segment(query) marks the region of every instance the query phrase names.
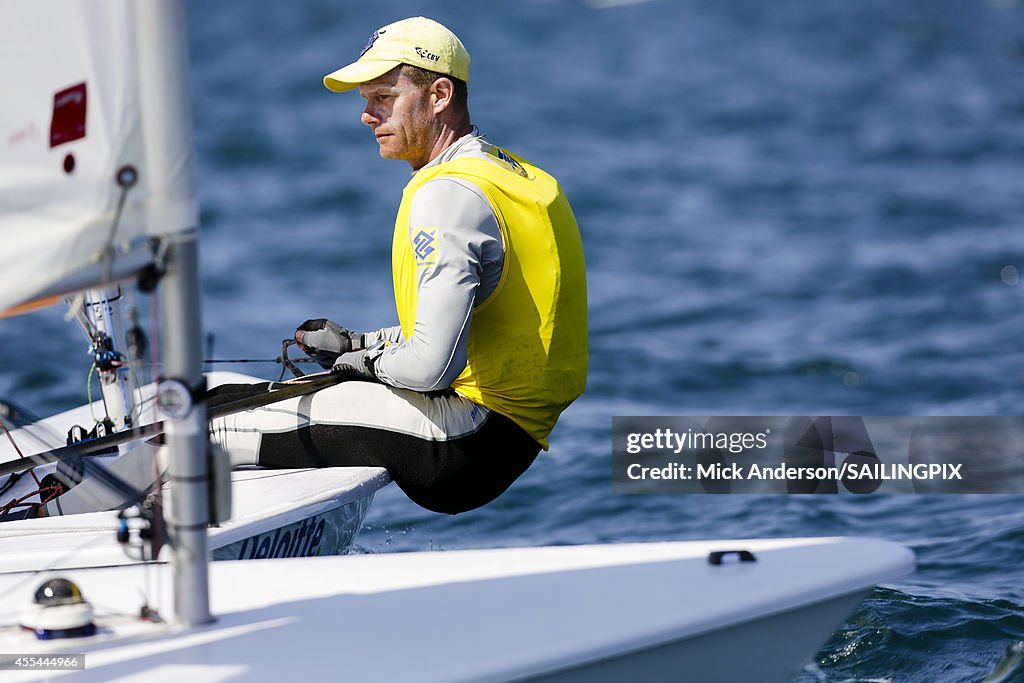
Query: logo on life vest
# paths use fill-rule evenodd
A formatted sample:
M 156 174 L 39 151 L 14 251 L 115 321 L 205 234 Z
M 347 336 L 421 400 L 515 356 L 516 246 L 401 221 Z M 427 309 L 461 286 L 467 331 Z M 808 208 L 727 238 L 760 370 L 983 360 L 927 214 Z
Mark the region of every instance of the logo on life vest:
M 422 229 L 414 236 L 412 240 L 414 256 L 418 266 L 422 266 L 433 265 L 436 261 L 436 250 L 435 242 L 436 228 L 432 229 Z
M 506 164 L 510 170 L 523 177 L 528 177 L 524 168 L 509 154 L 500 148 L 492 145 L 487 152 Z
M 508 154 L 498 147 L 494 147 L 493 149 L 495 153 L 498 158 L 514 167 L 518 166 L 517 162 Z

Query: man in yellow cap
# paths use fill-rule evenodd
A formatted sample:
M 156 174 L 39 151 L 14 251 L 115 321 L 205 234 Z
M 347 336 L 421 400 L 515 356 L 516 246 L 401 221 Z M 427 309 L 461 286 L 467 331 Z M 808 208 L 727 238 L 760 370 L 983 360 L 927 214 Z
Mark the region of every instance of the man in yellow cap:
M 358 334 L 324 318 L 304 321 L 294 339 L 323 364 L 354 379 L 303 399 L 214 421 L 213 437 L 226 447 L 234 462 L 279 467 L 370 465 L 384 467 L 412 500 L 431 510 L 455 513 L 481 506 L 501 494 L 536 458 L 561 412 L 584 391 L 587 365 L 587 321 L 585 268 L 579 231 L 567 199 L 555 179 L 527 161 L 487 142 L 472 124 L 467 103 L 470 57 L 461 41 L 440 23 L 416 16 L 377 29 L 356 61 L 324 77 L 325 86 L 336 93 L 357 89 L 367 103 L 360 119 L 373 130 L 382 157 L 408 161 L 414 173 L 403 194 L 394 229 L 392 267 L 399 326 Z

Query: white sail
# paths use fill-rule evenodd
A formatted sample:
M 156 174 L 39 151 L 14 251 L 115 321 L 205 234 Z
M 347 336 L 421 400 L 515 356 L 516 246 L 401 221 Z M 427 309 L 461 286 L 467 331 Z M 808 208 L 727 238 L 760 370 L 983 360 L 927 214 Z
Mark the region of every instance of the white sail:
M 134 273 L 151 260 L 146 238 L 191 230 L 197 225 L 192 145 L 181 145 L 176 158 L 162 161 L 164 172 L 176 177 L 155 183 L 147 171 L 146 124 L 142 114 L 145 86 L 141 81 L 137 3 L 130 0 L 5 0 L 0 6 L 0 91 L 4 93 L 0 110 L 0 312 L 34 299 L 93 286 Z M 152 186 L 175 188 L 154 197 Z

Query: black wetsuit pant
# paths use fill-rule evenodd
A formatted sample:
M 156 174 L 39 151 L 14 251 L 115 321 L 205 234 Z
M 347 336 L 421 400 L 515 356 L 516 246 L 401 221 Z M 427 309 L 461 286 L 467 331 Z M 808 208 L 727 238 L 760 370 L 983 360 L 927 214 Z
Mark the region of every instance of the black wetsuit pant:
M 253 464 L 273 468 L 367 466 L 384 468 L 407 496 L 417 504 L 432 511 L 454 514 L 479 507 L 497 498 L 530 466 L 540 451 L 540 445 L 513 421 L 503 415 L 476 406 L 451 391 L 422 394 L 366 382 L 346 382 L 303 399 L 294 399 L 243 414 L 236 420 L 215 421 L 210 431 L 214 439 L 226 445 L 234 463 L 243 462 L 232 451 L 234 442 L 245 439 L 238 447 L 255 446 Z M 211 390 L 209 399 L 211 406 L 266 391 L 268 383 L 224 385 Z M 384 414 L 372 422 L 359 412 L 372 411 L 375 401 Z

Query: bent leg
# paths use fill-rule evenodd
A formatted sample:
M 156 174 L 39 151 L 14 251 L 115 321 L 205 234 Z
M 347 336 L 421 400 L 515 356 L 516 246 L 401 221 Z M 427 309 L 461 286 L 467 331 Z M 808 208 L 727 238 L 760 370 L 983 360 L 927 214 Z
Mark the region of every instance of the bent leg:
M 373 466 L 386 468 L 392 478 L 413 501 L 428 509 L 452 514 L 481 506 L 497 497 L 531 465 L 541 447 L 511 420 L 475 404 L 454 393 L 426 394 L 373 383 L 351 381 L 302 397 L 212 421 L 211 437 L 227 449 L 233 464 L 256 464 L 269 467 Z

